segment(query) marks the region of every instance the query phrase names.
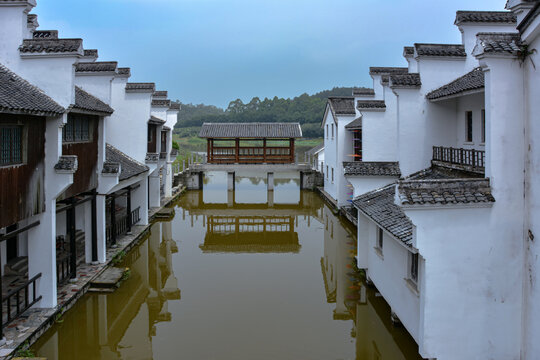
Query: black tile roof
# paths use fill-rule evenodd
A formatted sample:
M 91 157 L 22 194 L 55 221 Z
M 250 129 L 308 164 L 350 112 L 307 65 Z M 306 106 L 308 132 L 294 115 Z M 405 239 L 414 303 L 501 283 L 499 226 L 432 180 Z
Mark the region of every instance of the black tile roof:
M 354 102 L 354 97 L 328 97 L 328 101 L 335 115 L 355 115 Z
M 131 76 L 131 69 L 128 67 L 120 67 L 122 68 L 117 68 L 117 73 L 120 75 Z
M 83 52 L 82 45 L 82 39 L 24 39 L 23 44 L 19 47 L 20 53 L 75 53 L 73 52 L 81 53 Z
M 356 104 L 357 109 L 385 109 L 386 107 L 384 100 L 358 100 Z
M 414 47 L 412 46 L 405 46 L 403 51 L 403 55 L 404 57 L 413 56 L 414 54 Z
M 73 173 L 77 171 L 78 167 L 78 157 L 75 155 L 63 155 L 59 157 L 59 161 L 55 164 L 54 168 L 56 172 L 66 172 Z
M 408 68 L 406 67 L 370 67 L 369 69 L 370 75 L 381 74 L 385 75 L 396 74 L 404 74 L 408 72 Z
M 58 39 L 58 30 L 35 30 L 32 34 L 33 39 Z
M 451 82 L 437 89 L 432 91 L 426 95 L 426 98 L 430 100 L 434 100 L 467 92 L 482 89 L 484 88 L 484 74 L 481 68 L 476 68 L 470 72 Z
M 35 27 L 37 27 L 39 25 L 38 22 L 38 15 L 36 14 L 28 14 L 27 19 L 27 23 L 29 26 L 31 25 Z
M 149 170 L 147 166 L 141 163 L 130 157 L 110 144 L 106 144 L 106 161 L 110 163 L 119 163 L 121 171 L 119 179 L 120 181 L 128 179 L 134 176 L 136 176 Z
M 373 162 L 357 161 L 355 162 L 343 162 L 344 174 L 350 176 L 389 176 L 400 177 L 401 174 L 398 162 Z
M 362 117 L 358 117 L 351 122 L 345 126 L 345 129 L 350 130 L 358 129 L 362 128 Z
M 166 121 L 160 118 L 153 116 L 151 116 L 151 117 L 148 121 L 149 124 L 160 125 L 162 125 L 166 123 Z
M 17 113 L 39 115 L 57 115 L 65 113 L 65 109 L 44 93 L 43 91 L 26 81 L 0 63 L 0 112 Z
M 306 150 L 306 154 L 308 154 L 312 155 L 324 149 L 324 142 L 312 148 L 307 151 Z
M 172 110 L 180 110 L 180 103 L 172 102 L 169 108 Z
M 96 49 L 85 49 L 84 52 L 84 56 L 87 57 L 93 57 L 97 58 L 98 56 L 98 50 Z
M 199 134 L 199 137 L 204 138 L 302 138 L 302 133 L 301 128 L 299 123 L 204 123 Z
M 414 45 L 417 53 L 420 56 L 447 57 L 466 57 L 464 46 L 460 44 L 430 44 L 418 43 Z
M 406 245 L 411 246 L 412 242 L 413 225 L 411 221 L 400 207 L 394 203 L 395 191 L 395 184 L 391 184 L 387 186 L 361 195 L 353 200 L 353 204 L 356 208 L 382 228 Z
M 152 94 L 155 90 L 155 83 L 127 83 L 126 86 L 126 92 L 152 92 Z
M 355 96 L 374 96 L 375 94 L 374 89 L 370 88 L 360 87 L 356 88 L 354 88 L 352 93 L 354 97 Z
M 390 77 L 391 87 L 420 87 L 421 85 L 421 79 L 419 74 L 417 73 L 408 73 L 410 74 L 392 75 Z
M 88 93 L 82 89 L 76 86 L 75 89 L 75 104 L 71 107 L 75 110 L 79 110 L 97 113 L 101 115 L 111 115 L 114 111 L 110 106 L 102 101 L 96 97 Z
M 399 182 L 398 187 L 398 195 L 402 205 L 412 206 L 421 205 L 451 205 L 485 203 L 493 203 L 495 200 L 491 193 L 489 179 L 481 179 L 459 178 L 457 179 L 435 179 L 413 180 L 404 180 Z
M 517 24 L 517 17 L 512 12 L 508 11 L 457 11 L 456 15 L 455 24 L 456 25 L 463 23 L 494 23 L 513 24 Z
M 155 91 L 153 94 L 153 96 L 158 97 L 167 97 L 168 95 L 168 91 Z
M 486 54 L 499 54 L 516 55 L 520 50 L 521 45 L 520 35 L 515 33 L 477 33 L 477 44 L 473 52 L 475 55 Z
M 157 107 L 170 107 L 171 105 L 171 100 L 169 100 L 153 99 L 151 103 L 152 106 Z
M 116 72 L 118 63 L 115 61 L 110 61 L 106 62 L 85 62 L 77 63 L 75 67 L 75 71 L 79 73 L 90 72 Z

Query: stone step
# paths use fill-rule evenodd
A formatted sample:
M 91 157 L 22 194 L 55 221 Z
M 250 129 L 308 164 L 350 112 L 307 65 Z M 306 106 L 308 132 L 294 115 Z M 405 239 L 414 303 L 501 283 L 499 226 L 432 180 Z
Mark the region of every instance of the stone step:
M 92 281 L 90 285 L 90 289 L 109 289 L 113 291 L 117 288 L 122 280 L 124 273 L 127 269 L 114 267 L 109 267 L 102 272 L 99 276 Z

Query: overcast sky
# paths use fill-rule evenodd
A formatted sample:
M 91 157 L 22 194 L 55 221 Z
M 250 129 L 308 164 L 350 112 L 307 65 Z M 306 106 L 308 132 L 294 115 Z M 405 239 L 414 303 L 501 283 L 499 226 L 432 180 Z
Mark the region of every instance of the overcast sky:
M 226 107 L 229 102 L 237 98 L 247 101 L 253 97 L 293 97 L 305 92 L 310 94 L 337 86 L 371 86 L 372 81 L 368 74 L 368 66 L 405 66 L 401 48 L 417 42 L 457 43 L 461 41 L 459 30 L 453 25 L 456 10 L 503 10 L 506 0 L 210 0 L 99 0 L 87 1 L 37 0 L 38 5 L 32 12 L 38 14 L 41 29 L 59 29 L 61 37 L 82 37 L 86 49 L 98 48 L 101 61 L 117 60 L 120 66 L 132 67 L 131 81 L 156 82 L 158 89 L 169 91 L 169 97 L 187 103 L 204 103 Z

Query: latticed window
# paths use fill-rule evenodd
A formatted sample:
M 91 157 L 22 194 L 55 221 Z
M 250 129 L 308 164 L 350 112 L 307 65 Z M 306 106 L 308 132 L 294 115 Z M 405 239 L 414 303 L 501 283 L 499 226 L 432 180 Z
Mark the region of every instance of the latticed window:
M 362 132 L 360 128 L 359 130 L 355 130 L 353 134 L 353 144 L 354 150 L 353 161 L 362 161 Z
M 70 114 L 67 122 L 63 128 L 63 142 L 85 142 L 90 141 L 90 126 L 91 120 L 88 116 L 82 115 L 78 115 Z
M 22 126 L 0 126 L 0 166 L 19 164 L 23 162 L 22 139 Z

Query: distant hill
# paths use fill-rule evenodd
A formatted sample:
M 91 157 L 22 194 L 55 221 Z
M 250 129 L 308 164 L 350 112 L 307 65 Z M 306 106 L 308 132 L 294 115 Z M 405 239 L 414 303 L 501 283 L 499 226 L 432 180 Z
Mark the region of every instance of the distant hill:
M 186 104 L 181 104 L 181 110 L 178 116 L 178 121 L 175 127 L 179 133 L 186 133 L 180 129 L 199 127 L 205 122 L 299 122 L 302 126 L 304 137 L 310 138 L 323 137 L 323 131 L 320 125 L 328 96 L 351 96 L 353 88 L 349 87 L 335 87 L 330 90 L 324 90 L 313 95 L 303 94 L 292 99 L 287 99 L 275 97 L 271 99 L 267 98 L 262 100 L 255 96 L 250 102 L 245 104 L 239 99 L 230 102 L 226 110 L 214 106 Z

